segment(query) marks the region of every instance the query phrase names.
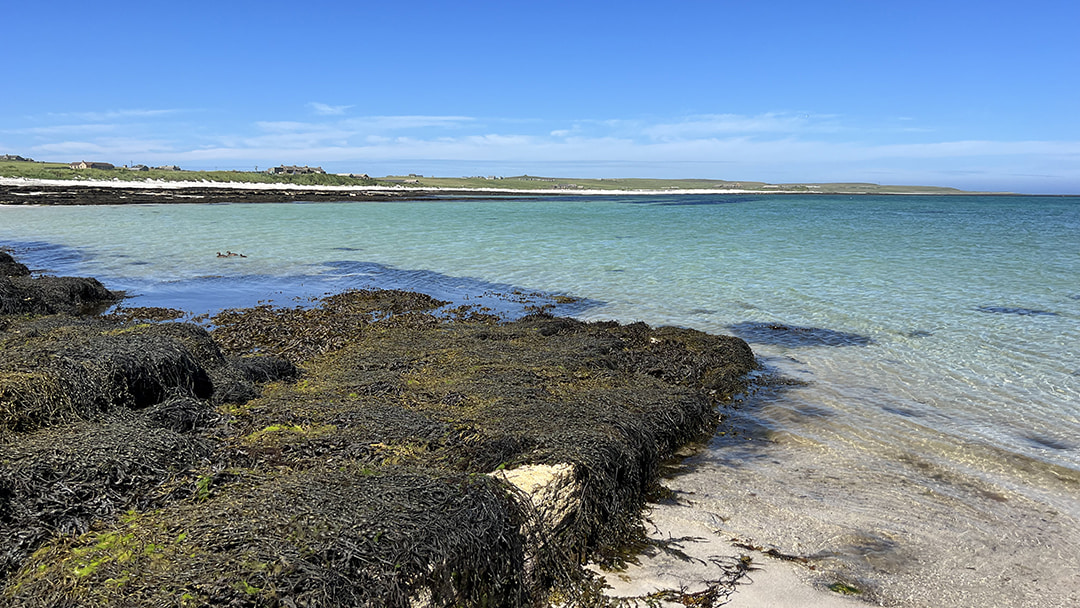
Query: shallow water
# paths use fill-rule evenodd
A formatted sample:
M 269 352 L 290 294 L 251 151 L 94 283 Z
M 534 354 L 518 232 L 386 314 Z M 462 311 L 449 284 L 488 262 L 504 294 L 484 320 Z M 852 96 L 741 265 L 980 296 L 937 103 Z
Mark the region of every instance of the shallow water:
M 674 324 L 743 336 L 771 369 L 808 383 L 747 394 L 732 418 L 738 428 L 689 461 L 694 471 L 682 480 L 702 499 L 698 514 L 724 511 L 725 532 L 820 558 L 820 570 L 857 581 L 878 601 L 925 605 L 962 592 L 965 605 L 1063 605 L 1041 601 L 1073 598 L 1079 591 L 1080 506 L 1080 198 L 973 197 L 683 196 L 664 197 L 503 199 L 376 203 L 87 207 L 0 207 L 0 241 L 30 266 L 56 273 L 98 276 L 109 286 L 138 294 L 129 305 L 173 305 L 199 312 L 269 300 L 282 304 L 355 285 L 419 289 L 456 302 L 488 305 L 512 314 L 521 307 L 489 294 L 540 291 L 582 298 L 555 311 L 584 318 Z M 1011 603 L 982 602 L 979 594 L 1014 589 Z M 245 253 L 246 258 L 216 258 L 224 250 Z M 1048 580 L 1058 592 L 1040 591 Z

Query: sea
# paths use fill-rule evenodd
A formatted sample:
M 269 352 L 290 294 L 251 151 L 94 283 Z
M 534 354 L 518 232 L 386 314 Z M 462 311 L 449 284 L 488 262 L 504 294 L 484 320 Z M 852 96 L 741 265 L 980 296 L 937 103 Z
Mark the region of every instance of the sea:
M 318 296 L 351 288 L 399 288 L 425 292 L 458 305 L 484 307 L 508 318 L 538 309 L 579 318 L 682 326 L 741 337 L 751 344 L 762 366 L 756 385 L 723 409 L 725 421 L 716 437 L 690 451 L 671 479 L 666 517 L 697 531 L 681 541 L 720 543 L 768 561 L 765 550 L 795 558 L 808 585 L 846 593 L 871 604 L 909 606 L 1080 606 L 1080 197 L 670 194 L 642 196 L 451 196 L 414 201 L 256 204 L 180 204 L 100 206 L 0 206 L 0 244 L 38 273 L 95 277 L 130 296 L 123 306 L 172 306 L 197 314 L 250 305 L 305 306 Z

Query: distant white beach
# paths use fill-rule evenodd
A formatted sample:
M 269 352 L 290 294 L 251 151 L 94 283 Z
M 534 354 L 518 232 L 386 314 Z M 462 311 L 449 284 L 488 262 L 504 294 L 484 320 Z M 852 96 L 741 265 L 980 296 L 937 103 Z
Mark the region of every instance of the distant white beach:
M 771 189 L 767 191 L 729 188 L 719 189 L 662 189 L 640 190 L 574 189 L 570 190 L 491 188 L 445 188 L 421 186 L 411 187 L 399 185 L 383 186 L 298 185 L 300 184 L 239 182 L 145 180 L 141 181 L 104 180 L 49 180 L 41 179 L 0 177 L 0 186 L 26 186 L 61 187 L 84 186 L 154 190 L 173 190 L 191 188 L 213 188 L 243 190 L 282 191 L 357 192 L 383 191 L 424 193 L 469 192 L 499 194 L 545 194 L 606 196 L 623 195 L 674 195 L 761 194 L 795 194 L 806 192 Z

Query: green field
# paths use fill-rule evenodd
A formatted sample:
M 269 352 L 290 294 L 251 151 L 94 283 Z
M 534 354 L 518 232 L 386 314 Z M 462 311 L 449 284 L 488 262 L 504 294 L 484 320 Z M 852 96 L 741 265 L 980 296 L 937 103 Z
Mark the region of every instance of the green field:
M 381 178 L 350 177 L 332 174 L 273 175 L 263 172 L 239 171 L 171 171 L 161 170 L 135 171 L 120 167 L 110 170 L 73 170 L 65 163 L 0 161 L 0 177 L 18 177 L 55 180 L 138 181 L 150 180 L 267 183 L 287 183 L 311 186 L 368 186 L 381 185 L 411 188 L 436 188 L 456 190 L 487 189 L 512 190 L 552 190 L 570 193 L 582 190 L 679 190 L 698 189 L 721 190 L 747 190 L 765 193 L 773 191 L 831 194 L 965 194 L 960 189 L 926 186 L 893 186 L 868 183 L 819 183 L 768 184 L 761 182 L 701 179 L 650 179 L 644 178 L 588 179 L 541 177 L 527 175 L 501 178 L 463 177 L 388 176 Z
M 577 190 L 691 190 L 696 189 L 768 192 L 775 191 L 807 193 L 854 194 L 892 193 L 911 194 L 961 194 L 966 192 L 952 188 L 921 186 L 891 186 L 868 183 L 820 183 L 769 184 L 762 182 L 702 179 L 651 179 L 645 178 L 587 179 L 520 176 L 500 178 L 466 177 L 457 178 L 413 176 L 388 176 L 377 180 L 381 183 L 398 184 L 406 187 L 423 188 L 466 189 L 491 188 L 503 190 L 557 190 L 571 193 Z
M 65 163 L 0 161 L 0 177 L 17 177 L 58 180 L 137 181 L 153 180 L 168 181 L 198 181 L 264 183 L 288 183 L 312 186 L 330 185 L 347 186 L 367 186 L 376 185 L 376 181 L 368 178 L 341 176 L 332 174 L 273 175 L 263 172 L 231 171 L 174 171 L 151 169 L 147 171 L 135 171 L 120 167 L 110 170 L 87 169 L 83 170 L 73 170 Z

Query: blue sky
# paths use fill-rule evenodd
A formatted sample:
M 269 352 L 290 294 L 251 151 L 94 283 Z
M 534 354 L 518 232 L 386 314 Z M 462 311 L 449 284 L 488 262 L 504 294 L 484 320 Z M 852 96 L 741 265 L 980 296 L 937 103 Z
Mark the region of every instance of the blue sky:
M 778 182 L 861 181 L 1045 193 L 1080 193 L 1080 4 L 1074 0 L 985 1 L 617 2 L 196 2 L 17 2 L 5 7 L 0 29 L 5 34 L 0 101 L 0 152 L 53 161 L 98 160 L 121 164 L 177 164 L 190 169 L 255 169 L 281 164 L 322 165 L 327 171 L 440 175 L 555 175 L 571 177 L 691 177 Z

